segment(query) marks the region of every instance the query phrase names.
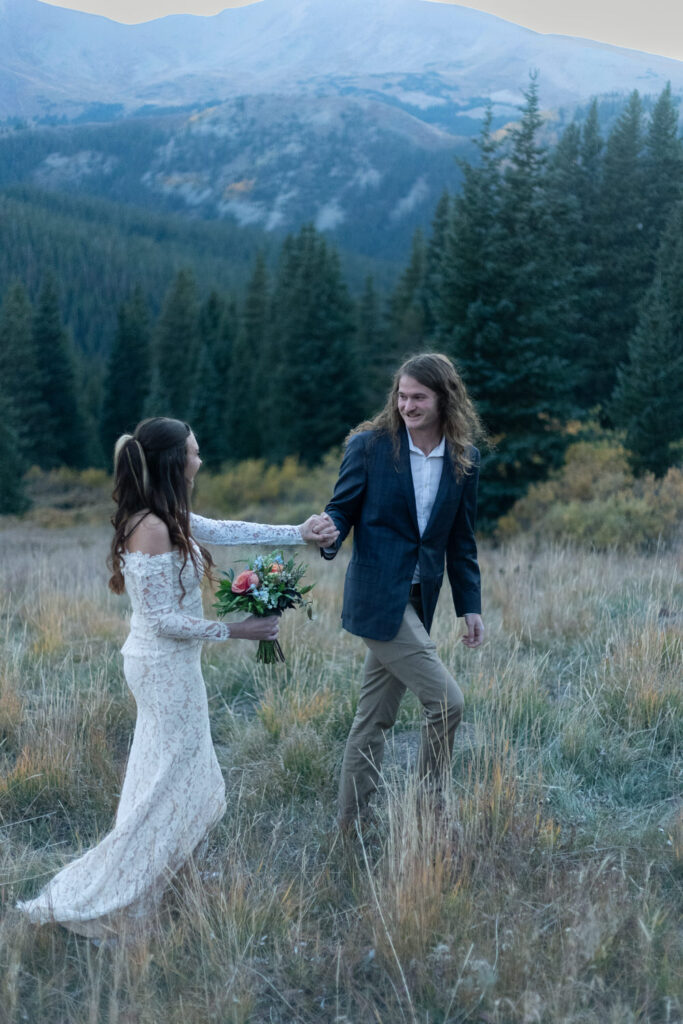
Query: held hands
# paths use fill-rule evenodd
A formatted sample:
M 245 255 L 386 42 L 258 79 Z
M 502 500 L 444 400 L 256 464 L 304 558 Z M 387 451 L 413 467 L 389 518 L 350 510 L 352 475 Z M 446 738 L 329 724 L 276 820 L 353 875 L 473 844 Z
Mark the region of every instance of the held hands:
M 478 647 L 482 644 L 484 635 L 484 627 L 482 619 L 480 615 L 475 613 L 466 613 L 465 619 L 468 629 L 468 633 L 462 636 L 462 643 L 469 648 L 474 648 Z
M 279 617 L 274 615 L 262 617 L 252 616 L 235 623 L 230 623 L 230 638 L 264 641 L 272 641 L 277 640 L 280 622 Z
M 330 547 L 335 543 L 339 535 L 339 533 L 332 520 L 325 512 L 321 514 L 310 516 L 299 528 L 305 542 L 315 544 L 322 549 Z

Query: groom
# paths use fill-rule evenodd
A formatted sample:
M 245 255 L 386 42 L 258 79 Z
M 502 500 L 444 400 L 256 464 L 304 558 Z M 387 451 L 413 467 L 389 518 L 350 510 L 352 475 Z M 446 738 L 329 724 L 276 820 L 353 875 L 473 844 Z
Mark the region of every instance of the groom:
M 326 559 L 333 559 L 350 530 L 354 529 L 353 552 L 345 580 L 342 621 L 348 631 L 363 638 L 368 650 L 356 715 L 346 744 L 340 784 L 339 824 L 345 829 L 367 814 L 369 800 L 376 788 L 384 749 L 384 731 L 393 726 L 406 688 L 415 693 L 425 708 L 418 765 L 419 776 L 435 791 L 449 770 L 454 734 L 462 716 L 463 698 L 459 687 L 438 656 L 429 633 L 446 565 L 457 616 L 464 616 L 467 628 L 462 642 L 472 649 L 482 644 L 484 628 L 480 614 L 480 576 L 474 535 L 479 455 L 470 442 L 480 428 L 477 415 L 454 365 L 444 355 L 424 354 L 409 359 L 398 369 L 386 406 L 373 420 L 361 424 L 350 436 L 333 496 L 325 510 L 340 532 L 335 545 L 321 552 Z

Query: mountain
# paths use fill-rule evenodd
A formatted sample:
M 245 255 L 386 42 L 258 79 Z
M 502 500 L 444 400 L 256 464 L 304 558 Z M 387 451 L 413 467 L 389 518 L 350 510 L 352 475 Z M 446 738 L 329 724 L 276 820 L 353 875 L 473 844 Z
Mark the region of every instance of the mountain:
M 173 16 L 132 27 L 32 0 L 0 0 L 0 185 L 21 183 L 46 189 L 73 191 L 205 219 L 231 218 L 244 225 L 291 231 L 307 220 L 332 234 L 337 243 L 375 258 L 402 259 L 415 226 L 425 226 L 444 187 L 457 188 L 459 172 L 454 157 L 469 155 L 487 103 L 493 103 L 496 130 L 514 120 L 531 69 L 537 70 L 549 141 L 591 96 L 603 97 L 602 112 L 618 109 L 622 97 L 637 87 L 645 96 L 655 94 L 670 80 L 675 93 L 683 93 L 683 63 L 567 37 L 545 36 L 473 9 L 424 0 L 264 0 L 211 17 Z
M 349 88 L 376 88 L 387 100 L 422 111 L 456 102 L 466 111 L 472 98 L 489 97 L 499 103 L 516 103 L 518 85 L 525 82 L 530 68 L 539 69 L 547 105 L 572 105 L 594 94 L 631 91 L 658 92 L 670 79 L 675 90 L 683 88 L 683 63 L 667 59 L 568 37 L 545 36 L 470 8 L 423 0 L 264 0 L 211 17 L 173 16 L 137 25 L 127 25 L 31 0 L 0 0 L 0 117 L 77 116 L 93 104 L 119 105 L 128 113 L 143 106 L 183 106 L 264 93 L 344 92 Z M 426 89 L 414 77 L 429 76 Z M 376 76 L 392 76 L 388 82 L 376 82 Z

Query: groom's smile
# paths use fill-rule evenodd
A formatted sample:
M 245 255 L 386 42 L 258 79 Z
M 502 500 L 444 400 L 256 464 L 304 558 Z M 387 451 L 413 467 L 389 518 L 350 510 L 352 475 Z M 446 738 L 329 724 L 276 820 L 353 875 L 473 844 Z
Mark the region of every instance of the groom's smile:
M 405 375 L 400 378 L 397 398 L 399 414 L 408 428 L 412 430 L 427 431 L 439 431 L 441 424 L 441 415 L 439 409 L 439 402 L 437 394 L 411 377 Z

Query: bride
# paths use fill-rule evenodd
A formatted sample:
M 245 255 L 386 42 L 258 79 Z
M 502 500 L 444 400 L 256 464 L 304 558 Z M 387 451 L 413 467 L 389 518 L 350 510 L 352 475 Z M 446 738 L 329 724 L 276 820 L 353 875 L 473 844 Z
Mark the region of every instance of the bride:
M 313 542 L 324 548 L 334 542 L 337 532 L 326 516 L 312 516 L 301 526 L 275 526 L 205 519 L 190 512 L 190 493 L 201 462 L 197 441 L 188 424 L 169 418 L 151 418 L 139 424 L 133 435 L 122 435 L 115 446 L 114 532 L 109 563 L 113 573 L 108 584 L 117 595 L 127 589 L 132 607 L 130 632 L 123 648 L 125 678 L 135 698 L 138 716 L 114 827 L 100 843 L 60 871 L 36 898 L 16 905 L 35 923 L 57 922 L 83 935 L 102 940 L 145 923 L 168 881 L 225 811 L 225 786 L 211 741 L 207 701 L 200 664 L 202 640 L 221 641 L 231 638 L 276 640 L 280 619 L 251 617 L 231 624 L 204 619 L 199 584 L 214 562 L 202 544 L 263 544 L 269 547 Z

